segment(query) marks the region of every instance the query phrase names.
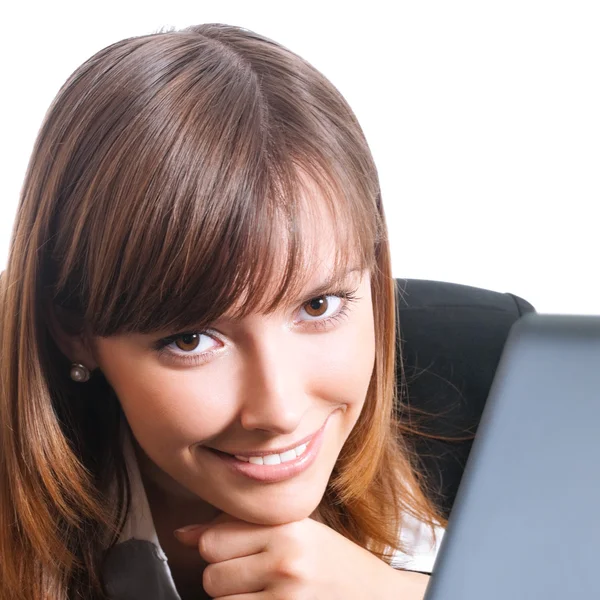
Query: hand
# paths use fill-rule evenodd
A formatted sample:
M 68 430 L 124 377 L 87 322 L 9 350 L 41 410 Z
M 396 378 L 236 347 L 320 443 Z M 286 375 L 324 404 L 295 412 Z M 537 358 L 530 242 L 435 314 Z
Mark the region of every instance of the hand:
M 271 526 L 251 524 L 223 514 L 209 524 L 177 534 L 177 538 L 186 545 L 198 547 L 201 556 L 208 564 L 203 575 L 203 586 L 207 594 L 217 600 L 359 600 L 369 599 L 386 600 L 422 600 L 428 577 L 413 573 L 396 571 L 378 558 L 325 525 L 309 518 L 287 524 Z

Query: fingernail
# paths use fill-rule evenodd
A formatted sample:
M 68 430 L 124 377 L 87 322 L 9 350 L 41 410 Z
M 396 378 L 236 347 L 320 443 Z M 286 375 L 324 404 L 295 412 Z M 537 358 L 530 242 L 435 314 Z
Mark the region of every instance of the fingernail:
M 184 526 L 184 527 L 176 529 L 174 532 L 175 535 L 180 534 L 185 534 L 197 531 L 202 529 L 206 527 L 206 525 L 200 524 L 194 524 L 192 525 Z

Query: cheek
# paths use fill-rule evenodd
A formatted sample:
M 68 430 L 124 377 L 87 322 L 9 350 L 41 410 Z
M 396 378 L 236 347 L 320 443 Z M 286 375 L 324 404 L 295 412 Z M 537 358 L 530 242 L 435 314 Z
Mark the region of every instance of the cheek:
M 143 447 L 153 448 L 154 452 L 178 453 L 193 444 L 210 441 L 226 431 L 235 431 L 237 420 L 248 386 L 242 375 L 243 371 L 232 356 L 223 356 L 196 368 L 170 368 L 158 362 L 153 356 L 135 351 L 120 341 L 114 339 L 100 347 L 101 368 L 115 391 L 135 436 Z M 308 396 L 313 409 L 320 410 L 331 404 L 344 404 L 347 409 L 346 427 L 352 427 L 362 409 L 374 366 L 375 345 L 371 303 L 367 303 L 345 326 L 323 335 L 292 336 L 289 341 L 295 345 L 286 354 L 291 362 L 286 364 L 272 364 L 273 369 L 286 368 L 291 374 L 288 384 L 290 389 L 281 388 L 282 393 L 291 395 L 297 393 Z
M 320 344 L 318 358 L 306 367 L 311 373 L 312 391 L 315 395 L 346 404 L 352 409 L 361 409 L 364 401 L 373 370 L 375 353 L 374 339 L 371 331 L 367 328 L 358 328 L 350 327 L 336 335 L 325 336 Z
M 119 356 L 124 356 L 115 347 L 104 362 L 103 371 L 118 397 L 126 417 L 136 437 L 144 447 L 146 441 L 154 449 L 172 451 L 215 436 L 226 427 L 232 418 L 231 394 L 225 385 L 216 386 L 210 374 L 210 365 L 206 365 L 201 369 L 169 369 L 153 360 L 140 356 L 115 360 Z
M 367 390 L 373 373 L 375 358 L 375 339 L 374 326 L 371 303 L 365 301 L 347 325 L 334 333 L 324 335 L 317 345 L 318 351 L 318 361 L 313 361 L 312 370 L 316 374 L 315 381 L 324 395 L 330 396 L 335 395 L 338 400 L 350 404 L 349 408 L 360 410 L 364 403 Z

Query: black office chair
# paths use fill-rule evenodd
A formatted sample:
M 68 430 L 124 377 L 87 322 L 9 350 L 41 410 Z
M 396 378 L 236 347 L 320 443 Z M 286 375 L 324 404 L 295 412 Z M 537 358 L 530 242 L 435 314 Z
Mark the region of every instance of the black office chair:
M 422 280 L 397 279 L 397 346 L 401 353 L 396 366 L 401 401 L 398 412 L 401 420 L 420 431 L 406 437 L 419 458 L 419 467 L 428 485 L 429 493 L 444 515 L 449 515 L 489 390 L 510 328 L 523 314 L 534 311 L 533 305 L 510 293 L 500 293 L 459 284 Z

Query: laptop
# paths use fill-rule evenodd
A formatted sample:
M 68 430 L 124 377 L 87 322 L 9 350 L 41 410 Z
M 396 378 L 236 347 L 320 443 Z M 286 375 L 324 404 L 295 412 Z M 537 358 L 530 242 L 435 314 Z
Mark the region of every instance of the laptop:
M 600 598 L 600 316 L 546 315 L 532 313 L 524 316 L 513 325 L 502 355 L 426 593 L 425 600 L 563 600 Z

